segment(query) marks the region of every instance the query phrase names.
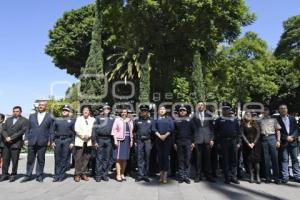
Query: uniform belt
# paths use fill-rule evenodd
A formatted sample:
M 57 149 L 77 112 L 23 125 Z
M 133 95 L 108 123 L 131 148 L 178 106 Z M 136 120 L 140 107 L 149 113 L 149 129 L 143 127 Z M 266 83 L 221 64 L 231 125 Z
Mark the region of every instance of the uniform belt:
M 137 136 L 137 139 L 140 140 L 148 140 L 152 138 L 149 136 Z
M 104 139 L 110 139 L 111 137 L 111 135 L 98 135 L 97 138 Z
M 56 136 L 56 139 L 68 139 L 74 137 L 72 136 Z

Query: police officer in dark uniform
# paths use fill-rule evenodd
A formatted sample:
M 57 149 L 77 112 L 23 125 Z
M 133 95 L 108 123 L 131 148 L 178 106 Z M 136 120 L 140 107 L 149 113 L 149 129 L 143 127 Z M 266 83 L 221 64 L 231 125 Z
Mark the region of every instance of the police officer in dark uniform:
M 192 147 L 194 135 L 194 128 L 192 120 L 188 117 L 188 111 L 186 107 L 182 105 L 179 109 L 178 117 L 177 120 L 176 118 L 174 123 L 175 127 L 174 137 L 175 141 L 174 147 L 177 152 L 178 162 L 178 182 L 181 183 L 185 182 L 188 184 L 190 184 L 189 174 L 190 164 L 191 155 L 192 151 Z
M 105 181 L 109 181 L 108 174 L 110 167 L 110 162 L 112 155 L 112 138 L 111 133 L 114 120 L 114 118 L 110 115 L 111 113 L 111 107 L 107 104 L 103 106 L 103 114 L 96 117 L 95 121 L 95 125 L 93 129 L 92 140 L 94 146 L 96 151 L 95 150 L 96 155 L 95 178 L 96 182 L 100 182 L 101 180 Z
M 223 116 L 217 119 L 215 125 L 216 134 L 221 146 L 223 158 L 223 169 L 225 177 L 225 183 L 228 184 L 232 183 L 239 184 L 237 177 L 238 157 L 238 149 L 240 146 L 241 141 L 240 132 L 239 121 L 235 118 L 233 110 L 230 106 L 225 105 L 222 109 Z
M 156 131 L 155 126 L 155 122 L 150 117 L 150 112 L 149 114 L 150 109 L 148 105 L 141 105 L 140 108 L 140 115 L 138 119 L 134 121 L 134 128 L 133 130 L 136 147 L 136 151 L 138 170 L 138 175 L 136 179 L 136 183 L 137 182 L 144 180 L 146 182 L 150 182 L 149 175 L 149 170 L 150 158 L 152 146 L 151 137 L 152 139 L 152 134 Z
M 55 160 L 55 169 L 53 182 L 60 182 L 64 180 L 66 176 L 65 175 L 66 172 L 69 168 L 70 157 L 72 146 L 73 148 L 75 134 L 74 127 L 75 123 L 75 119 L 71 118 L 71 110 L 72 112 L 71 106 L 67 105 L 65 105 L 62 110 L 62 117 L 60 118 L 55 119 L 53 125 L 53 129 L 51 137 L 51 140 L 52 148 L 54 148 Z

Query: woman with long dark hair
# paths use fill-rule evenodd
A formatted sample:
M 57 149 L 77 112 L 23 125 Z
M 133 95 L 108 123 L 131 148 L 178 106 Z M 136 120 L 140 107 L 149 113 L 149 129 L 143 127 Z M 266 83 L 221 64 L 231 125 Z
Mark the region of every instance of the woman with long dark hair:
M 250 183 L 254 183 L 254 170 L 255 168 L 257 183 L 259 184 L 261 183 L 260 174 L 261 148 L 260 133 L 260 129 L 258 125 L 252 115 L 251 112 L 246 112 L 243 118 L 243 120 L 241 128 L 241 132 L 243 140 L 243 153 L 245 162 L 249 170 L 250 176 Z

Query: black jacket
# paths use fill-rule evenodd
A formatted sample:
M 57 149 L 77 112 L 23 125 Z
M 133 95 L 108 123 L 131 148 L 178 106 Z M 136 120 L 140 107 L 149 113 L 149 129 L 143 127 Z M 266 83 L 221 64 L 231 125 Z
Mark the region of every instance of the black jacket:
M 8 118 L 5 123 L 4 122 L 2 129 L 3 127 L 2 134 L 2 138 L 4 145 L 9 145 L 13 148 L 19 149 L 22 147 L 23 143 L 23 135 L 28 131 L 29 125 L 29 121 L 25 118 L 21 116 L 16 122 L 17 123 L 13 124 L 13 117 Z M 7 143 L 5 138 L 7 137 L 10 137 L 12 141 L 12 143 Z
M 298 137 L 299 133 L 298 132 L 298 128 L 297 123 L 295 118 L 291 116 L 287 116 L 289 117 L 290 125 L 290 129 L 289 133 L 288 133 L 284 123 L 281 117 L 282 116 L 278 116 L 277 118 L 278 122 L 282 128 L 280 132 L 281 132 L 281 144 L 282 146 L 286 146 L 288 144 L 287 139 L 288 136 L 292 136 L 294 137 L 294 141 L 289 145 L 296 146 L 298 145 Z

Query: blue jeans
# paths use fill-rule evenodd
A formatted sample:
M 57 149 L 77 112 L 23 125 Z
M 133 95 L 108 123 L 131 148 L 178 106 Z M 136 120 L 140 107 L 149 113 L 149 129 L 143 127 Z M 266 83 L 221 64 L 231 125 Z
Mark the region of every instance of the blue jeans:
M 299 162 L 297 158 L 298 154 L 298 146 L 295 146 L 287 145 L 281 148 L 282 170 L 282 172 L 281 170 L 283 180 L 288 180 L 289 178 L 289 171 L 288 167 L 289 161 L 289 156 L 291 157 L 293 174 L 294 178 L 300 180 L 300 175 Z
M 265 175 L 267 180 L 271 180 L 271 168 L 270 164 L 272 163 L 273 177 L 276 181 L 277 180 L 279 179 L 279 170 L 278 155 L 278 151 L 276 145 L 276 138 L 275 134 L 267 136 L 266 136 L 262 138 L 262 146 L 264 158 L 265 171 Z

